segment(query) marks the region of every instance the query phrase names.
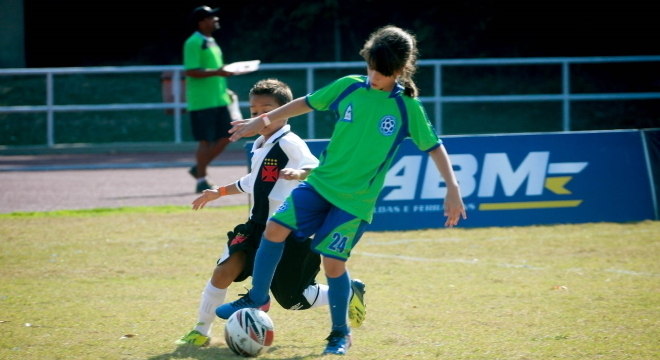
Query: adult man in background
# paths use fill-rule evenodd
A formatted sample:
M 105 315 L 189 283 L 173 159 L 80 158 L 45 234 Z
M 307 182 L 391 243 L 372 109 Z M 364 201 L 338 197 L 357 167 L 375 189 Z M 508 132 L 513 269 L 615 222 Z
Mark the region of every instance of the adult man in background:
M 191 20 L 196 30 L 185 42 L 183 52 L 183 59 L 186 78 L 186 89 L 187 109 L 190 114 L 192 132 L 193 138 L 199 143 L 196 152 L 196 164 L 189 169 L 189 173 L 197 180 L 196 192 L 200 193 L 214 186 L 206 179 L 208 166 L 217 156 L 221 154 L 229 142 L 229 133 L 231 118 L 229 110 L 229 105 L 232 100 L 227 84 L 226 78 L 234 73 L 223 70 L 224 63 L 221 49 L 212 36 L 213 32 L 219 29 L 218 9 L 212 9 L 207 6 L 201 6 L 194 9 L 191 15 Z

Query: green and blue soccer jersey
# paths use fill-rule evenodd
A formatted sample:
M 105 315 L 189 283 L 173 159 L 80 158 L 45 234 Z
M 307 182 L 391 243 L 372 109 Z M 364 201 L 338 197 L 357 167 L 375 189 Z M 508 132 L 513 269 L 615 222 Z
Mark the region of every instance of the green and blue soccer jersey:
M 225 77 L 214 76 L 203 78 L 186 77 L 186 93 L 187 107 L 189 111 L 199 110 L 223 106 L 227 106 L 230 102 L 230 97 L 227 91 L 227 82 Z M 213 38 L 207 38 L 199 32 L 195 32 L 188 38 L 184 44 L 184 70 L 199 69 L 218 69 L 223 67 L 223 62 L 222 51 Z
M 376 201 L 383 185 L 385 177 L 397 148 L 404 138 L 410 137 L 421 151 L 430 151 L 441 144 L 419 100 L 404 95 L 402 87 L 398 85 L 390 92 L 371 88 L 366 76 L 346 76 L 306 96 L 307 105 L 316 110 L 332 111 L 336 114 L 337 120 L 330 142 L 320 158 L 320 165 L 312 172 L 307 180 L 322 196 L 339 208 L 366 221 L 371 222 Z

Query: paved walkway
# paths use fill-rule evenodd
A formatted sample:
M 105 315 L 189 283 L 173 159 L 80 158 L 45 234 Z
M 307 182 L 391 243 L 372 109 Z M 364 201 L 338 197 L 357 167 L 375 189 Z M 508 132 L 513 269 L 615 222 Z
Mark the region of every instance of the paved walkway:
M 131 206 L 188 205 L 196 198 L 194 181 L 186 171 L 194 162 L 192 153 L 160 153 L 81 154 L 11 155 L 0 155 L 0 213 L 73 209 L 112 208 Z M 247 173 L 247 158 L 243 151 L 224 152 L 209 169 L 209 179 L 216 184 L 223 185 L 234 181 Z M 234 195 L 215 202 L 211 206 L 248 204 L 248 195 Z

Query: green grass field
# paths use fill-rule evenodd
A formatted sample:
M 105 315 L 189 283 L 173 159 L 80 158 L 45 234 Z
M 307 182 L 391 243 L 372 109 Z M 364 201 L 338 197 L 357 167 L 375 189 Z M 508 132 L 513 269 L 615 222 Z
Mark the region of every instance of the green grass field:
M 656 359 L 660 358 L 660 221 L 620 224 L 616 223 L 498 228 L 446 229 L 400 232 L 367 232 L 348 263 L 352 275 L 366 281 L 368 313 L 364 326 L 354 330 L 354 344 L 347 359 Z M 200 349 L 176 346 L 172 343 L 191 328 L 195 320 L 199 297 L 225 239 L 224 234 L 247 216 L 247 207 L 223 207 L 194 212 L 184 208 L 149 208 L 0 215 L 0 359 L 237 359 L 222 343 L 222 320 L 217 321 L 211 346 Z M 275 344 L 263 359 L 311 359 L 319 356 L 330 328 L 327 308 L 288 312 L 275 305 L 270 313 L 276 327 Z M 232 285 L 228 299 L 234 299 L 249 283 Z

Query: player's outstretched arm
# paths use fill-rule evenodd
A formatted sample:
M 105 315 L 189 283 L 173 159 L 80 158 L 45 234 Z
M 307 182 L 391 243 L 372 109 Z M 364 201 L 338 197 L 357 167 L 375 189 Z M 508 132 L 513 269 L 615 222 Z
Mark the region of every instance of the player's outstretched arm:
M 231 122 L 232 127 L 229 131 L 230 135 L 230 141 L 234 142 L 244 137 L 249 137 L 257 135 L 262 129 L 272 123 L 282 123 L 290 118 L 310 112 L 312 110 L 307 104 L 304 97 L 300 97 L 280 107 L 258 117 L 235 121 Z
M 193 210 L 198 210 L 204 208 L 205 205 L 209 202 L 217 199 L 220 198 L 220 194 L 218 189 L 208 189 L 203 191 L 202 195 L 197 198 L 192 202 L 193 208 Z
M 451 227 L 457 225 L 460 219 L 466 219 L 467 217 L 465 207 L 462 199 L 458 182 L 453 171 L 450 159 L 443 145 L 440 145 L 439 147 L 429 152 L 430 157 L 432 158 L 438 170 L 445 181 L 447 188 L 447 193 L 444 202 L 444 214 L 447 218 L 444 226 Z
M 201 196 L 192 201 L 193 210 L 198 210 L 204 208 L 207 203 L 211 201 L 215 200 L 223 196 L 241 193 L 241 192 L 234 183 L 229 185 L 223 186 L 217 188 L 204 190 Z

